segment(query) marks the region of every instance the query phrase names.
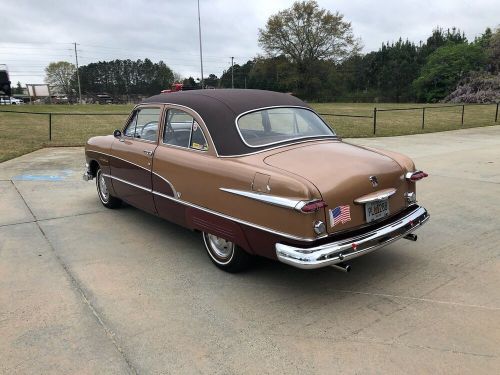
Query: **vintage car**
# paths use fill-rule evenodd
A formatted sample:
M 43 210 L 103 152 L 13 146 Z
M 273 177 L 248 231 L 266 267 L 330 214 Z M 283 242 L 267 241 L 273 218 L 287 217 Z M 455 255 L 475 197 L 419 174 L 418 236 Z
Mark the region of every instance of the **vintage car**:
M 360 147 L 343 142 L 318 114 L 302 101 L 288 94 L 256 90 L 221 89 L 178 92 L 153 96 L 134 108 L 123 128 L 112 135 L 90 138 L 85 147 L 87 167 L 83 177 L 87 181 L 95 178 L 99 199 L 105 207 L 115 208 L 124 202 L 177 224 L 200 232 L 208 254 L 215 265 L 228 272 L 237 272 L 247 267 L 256 255 L 271 258 L 296 267 L 307 269 L 331 266 L 348 271 L 347 261 L 400 239 L 417 240 L 413 232 L 429 219 L 428 211 L 416 203 L 415 183 L 428 175 L 416 169 L 410 158 L 395 153 Z

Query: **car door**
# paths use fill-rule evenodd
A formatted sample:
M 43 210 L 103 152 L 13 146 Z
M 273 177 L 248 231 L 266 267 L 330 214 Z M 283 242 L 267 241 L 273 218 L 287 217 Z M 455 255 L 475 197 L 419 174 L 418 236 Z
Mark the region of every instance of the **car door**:
M 153 191 L 155 203 L 159 216 L 185 226 L 185 205 L 180 205 L 175 201 L 184 200 L 197 204 L 203 204 L 199 200 L 205 171 L 204 166 L 208 166 L 210 160 L 215 159 L 215 153 L 212 144 L 208 142 L 200 121 L 195 113 L 186 108 L 177 108 L 169 106 L 163 120 L 163 130 L 161 139 L 155 153 L 153 169 Z
M 161 106 L 151 106 L 140 106 L 135 109 L 129 119 L 127 124 L 123 130 L 122 136 L 113 142 L 111 151 L 112 157 L 110 161 L 110 169 L 114 191 L 119 198 L 136 207 L 152 213 L 156 213 L 155 207 L 152 195 L 152 181 L 151 176 L 153 161 L 153 156 L 158 144 L 158 131 L 162 108 Z

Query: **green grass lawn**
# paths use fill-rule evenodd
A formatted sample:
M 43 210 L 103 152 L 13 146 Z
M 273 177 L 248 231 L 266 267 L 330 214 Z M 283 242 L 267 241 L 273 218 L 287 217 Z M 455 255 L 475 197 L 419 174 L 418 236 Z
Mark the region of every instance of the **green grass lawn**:
M 126 113 L 130 112 L 132 105 L 24 105 L 15 107 L 7 106 L 0 106 L 0 110 L 63 113 L 67 112 L 76 113 L 123 113 L 118 115 L 87 115 L 71 116 L 60 114 L 52 115 L 52 141 L 48 141 L 49 131 L 49 119 L 48 114 L 41 115 L 37 114 L 21 114 L 0 112 L 0 162 L 16 157 L 43 147 L 64 146 L 83 146 L 87 139 L 93 136 L 110 134 L 116 129 L 122 127 L 127 117 Z
M 90 136 L 110 134 L 116 129 L 122 127 L 127 117 L 126 113 L 130 112 L 132 105 L 24 105 L 22 106 L 0 106 L 0 110 L 61 113 L 52 116 L 52 141 L 48 141 L 48 115 L 9 113 L 0 112 L 0 162 L 19 156 L 43 147 L 60 146 L 82 146 Z M 422 110 L 409 111 L 377 112 L 377 136 L 388 136 L 461 129 L 461 106 L 452 108 L 427 108 L 425 114 L 425 129 L 421 130 Z M 373 109 L 396 108 L 419 107 L 423 105 L 403 104 L 321 103 L 312 103 L 312 107 L 320 113 L 373 116 Z M 328 116 L 324 117 L 341 137 L 373 137 L 373 118 L 353 118 Z M 464 128 L 495 125 L 495 105 L 471 106 L 465 106 Z M 88 115 L 71 116 L 62 114 L 66 112 L 88 113 Z M 124 113 L 115 115 L 95 115 L 91 113 Z
M 424 104 L 407 104 L 379 103 L 375 104 L 355 103 L 321 103 L 311 105 L 320 113 L 329 113 L 354 115 L 373 116 L 375 106 L 377 110 L 393 108 L 427 107 L 425 111 L 425 126 L 422 130 L 422 109 L 414 110 L 385 112 L 377 111 L 377 127 L 376 136 L 388 136 L 414 134 L 453 130 L 464 128 L 487 126 L 495 125 L 496 105 L 465 105 L 464 122 L 463 128 L 461 125 L 462 107 L 432 108 L 440 105 Z M 373 118 L 358 118 L 323 116 L 341 137 L 373 137 Z

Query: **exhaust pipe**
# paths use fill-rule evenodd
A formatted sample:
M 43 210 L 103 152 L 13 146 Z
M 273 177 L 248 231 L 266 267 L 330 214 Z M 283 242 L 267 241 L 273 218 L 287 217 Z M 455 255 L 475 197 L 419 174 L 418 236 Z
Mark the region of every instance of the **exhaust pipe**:
M 337 263 L 339 264 L 332 265 L 330 266 L 340 271 L 348 273 L 351 271 L 351 266 L 347 264 L 341 263 Z
M 402 238 L 413 241 L 417 241 L 418 237 L 416 234 L 411 233 L 406 235 Z

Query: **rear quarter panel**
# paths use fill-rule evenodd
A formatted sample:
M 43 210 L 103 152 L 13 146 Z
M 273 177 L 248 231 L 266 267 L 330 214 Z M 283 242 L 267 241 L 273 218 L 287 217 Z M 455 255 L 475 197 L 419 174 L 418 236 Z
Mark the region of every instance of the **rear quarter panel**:
M 183 201 L 260 226 L 298 237 L 316 238 L 312 225 L 315 220 L 325 220 L 324 210 L 309 214 L 304 214 L 291 209 L 280 207 L 223 191 L 219 188 L 225 188 L 252 191 L 252 183 L 256 173 L 270 176 L 269 185 L 271 189 L 270 194 L 302 200 L 320 198 L 319 193 L 315 187 L 307 181 L 292 175 L 278 171 L 262 163 L 262 156 L 251 158 L 218 158 L 207 153 L 185 150 L 161 145 L 156 149 L 152 171 L 170 182 L 178 198 Z M 153 186 L 154 190 L 166 189 L 166 186 L 159 186 L 161 180 L 155 178 L 157 185 Z M 187 217 L 187 223 L 194 227 L 192 218 Z

